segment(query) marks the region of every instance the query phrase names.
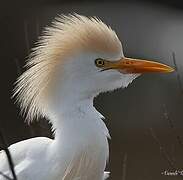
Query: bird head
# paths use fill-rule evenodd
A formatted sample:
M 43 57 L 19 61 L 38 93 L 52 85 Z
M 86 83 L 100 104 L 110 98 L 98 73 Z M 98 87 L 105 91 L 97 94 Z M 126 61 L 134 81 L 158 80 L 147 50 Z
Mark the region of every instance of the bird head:
M 59 101 L 67 96 L 68 101 L 75 98 L 80 99 L 90 98 L 95 96 L 101 92 L 110 91 L 122 87 L 127 87 L 135 78 L 141 74 L 151 72 L 173 72 L 172 68 L 163 64 L 151 61 L 128 58 L 125 57 L 123 53 L 122 45 L 115 32 L 100 20 L 94 17 L 90 18 L 75 14 L 74 15 L 62 16 L 57 17 L 52 26 L 46 28 L 38 43 L 37 47 L 35 47 L 29 57 L 27 64 L 28 70 L 23 73 L 19 78 L 16 85 L 14 95 L 15 95 L 23 110 L 27 111 L 30 119 L 39 115 L 45 115 L 49 103 L 54 99 L 54 102 Z

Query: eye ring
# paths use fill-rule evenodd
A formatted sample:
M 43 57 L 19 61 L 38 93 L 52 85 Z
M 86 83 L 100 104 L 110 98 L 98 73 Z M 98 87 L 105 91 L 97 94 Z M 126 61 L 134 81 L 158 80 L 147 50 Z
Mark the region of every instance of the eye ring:
M 100 59 L 96 59 L 95 61 L 95 65 L 98 67 L 103 67 L 105 65 L 105 61 L 104 60 L 99 58 Z

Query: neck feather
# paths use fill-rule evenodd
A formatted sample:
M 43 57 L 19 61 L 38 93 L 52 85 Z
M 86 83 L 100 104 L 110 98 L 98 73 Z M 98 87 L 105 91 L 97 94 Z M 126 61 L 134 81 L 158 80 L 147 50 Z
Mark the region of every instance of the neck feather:
M 83 179 L 94 179 L 92 180 L 102 179 L 109 153 L 107 137 L 109 137 L 108 129 L 107 128 L 102 120 L 103 116 L 93 107 L 93 99 L 91 98 L 82 100 L 72 101 L 75 100 L 71 98 L 72 100 L 68 99 L 66 104 L 63 98 L 63 105 L 61 103 L 55 110 L 51 117 L 51 121 L 55 130 L 55 139 L 51 151 L 57 162 L 61 162 L 65 161 L 65 168 L 70 168 L 74 174 L 76 170 L 80 175 L 85 172 L 82 177 L 86 177 Z M 64 165 L 62 164 L 58 164 L 59 167 Z M 70 104 L 67 103 L 70 101 Z M 60 161 L 57 160 L 61 159 Z
M 64 133 L 69 134 L 75 135 L 76 136 L 85 135 L 97 136 L 101 135 L 104 137 L 110 137 L 108 130 L 105 124 L 102 119 L 104 119 L 104 117 L 94 108 L 93 103 L 93 98 L 81 99 L 83 98 L 74 99 L 76 98 L 69 98 L 65 97 L 65 98 L 58 102 L 62 102 L 60 104 L 56 104 L 57 107 L 53 110 L 51 116 L 50 115 L 50 120 L 53 125 L 53 129 L 55 130 L 55 137 L 56 139 L 62 137 Z M 68 100 L 63 100 L 66 99 Z

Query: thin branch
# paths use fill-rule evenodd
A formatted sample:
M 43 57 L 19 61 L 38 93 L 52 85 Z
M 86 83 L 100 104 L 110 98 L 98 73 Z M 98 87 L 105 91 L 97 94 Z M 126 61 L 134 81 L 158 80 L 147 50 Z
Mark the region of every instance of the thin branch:
M 123 173 L 122 176 L 122 180 L 126 180 L 126 173 L 127 169 L 126 171 L 127 167 L 127 153 L 125 153 L 123 160 L 122 173 Z
M 175 144 L 173 142 L 171 145 L 171 156 L 173 161 L 176 162 L 176 157 L 175 156 L 176 152 L 175 149 Z
M 172 56 L 175 70 L 176 70 L 177 79 L 179 88 L 181 93 L 183 94 L 183 89 L 181 79 L 179 72 L 179 71 L 176 60 L 175 52 L 172 52 Z
M 5 174 L 1 172 L 0 171 L 0 175 L 4 177 L 9 180 L 14 180 L 12 179 L 8 176 Z
M 176 60 L 175 52 L 172 52 L 173 63 L 174 63 L 175 68 L 177 76 L 177 80 L 179 88 L 181 93 L 183 94 L 183 88 L 181 80 L 181 75 L 180 77 L 179 71 Z M 172 121 L 167 114 L 167 119 L 171 128 L 174 130 L 175 133 L 176 131 L 175 127 Z M 183 147 L 183 143 L 180 136 L 178 134 L 176 138 L 179 144 L 179 146 L 180 144 L 182 148 Z
M 39 37 L 40 31 L 40 26 L 39 21 L 40 20 L 36 19 L 36 33 L 37 37 Z
M 21 74 L 21 69 L 19 61 L 16 57 L 14 60 L 15 62 L 17 73 L 18 76 L 22 75 Z
M 156 135 L 152 128 L 150 128 L 150 131 L 151 135 L 159 147 L 160 148 L 160 152 L 165 160 L 169 163 L 168 164 L 170 167 L 171 168 L 175 171 L 177 170 L 173 160 L 171 159 L 169 155 L 166 151 L 162 145 L 160 141 Z M 180 176 L 183 180 L 183 177 L 181 173 L 182 172 L 177 171 L 179 178 Z
M 30 47 L 28 33 L 28 26 L 26 21 L 24 21 L 24 32 L 26 47 L 27 53 L 28 55 L 30 51 Z
M 1 131 L 0 132 L 0 138 L 2 142 L 3 147 L 2 148 L 5 152 L 6 153 L 9 165 L 9 167 L 11 171 L 13 178 L 13 180 L 17 180 L 17 178 L 14 168 L 14 164 L 12 159 L 11 154 L 8 148 L 7 144 L 3 135 Z
M 169 125 L 173 132 L 176 136 L 177 141 L 180 146 L 183 147 L 183 143 L 181 138 L 177 133 L 177 131 L 172 119 L 170 118 L 165 104 L 163 104 L 164 113 L 163 113 L 166 120 L 168 121 Z
M 174 162 L 172 161 L 168 154 L 163 147 L 160 141 L 156 135 L 152 128 L 150 128 L 150 131 L 151 135 L 159 147 L 160 148 L 160 152 L 165 160 L 167 161 L 169 165 L 172 169 L 176 170 Z
M 172 56 L 174 65 L 175 70 L 177 71 L 178 68 L 177 67 L 176 59 L 175 54 L 175 52 L 172 52 Z

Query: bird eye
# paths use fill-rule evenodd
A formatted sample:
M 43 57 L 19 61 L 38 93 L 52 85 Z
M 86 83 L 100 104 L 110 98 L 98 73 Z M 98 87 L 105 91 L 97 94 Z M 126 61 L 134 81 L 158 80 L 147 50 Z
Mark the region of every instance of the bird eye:
M 102 59 L 96 59 L 95 61 L 95 65 L 98 67 L 103 67 L 105 65 L 105 61 Z

